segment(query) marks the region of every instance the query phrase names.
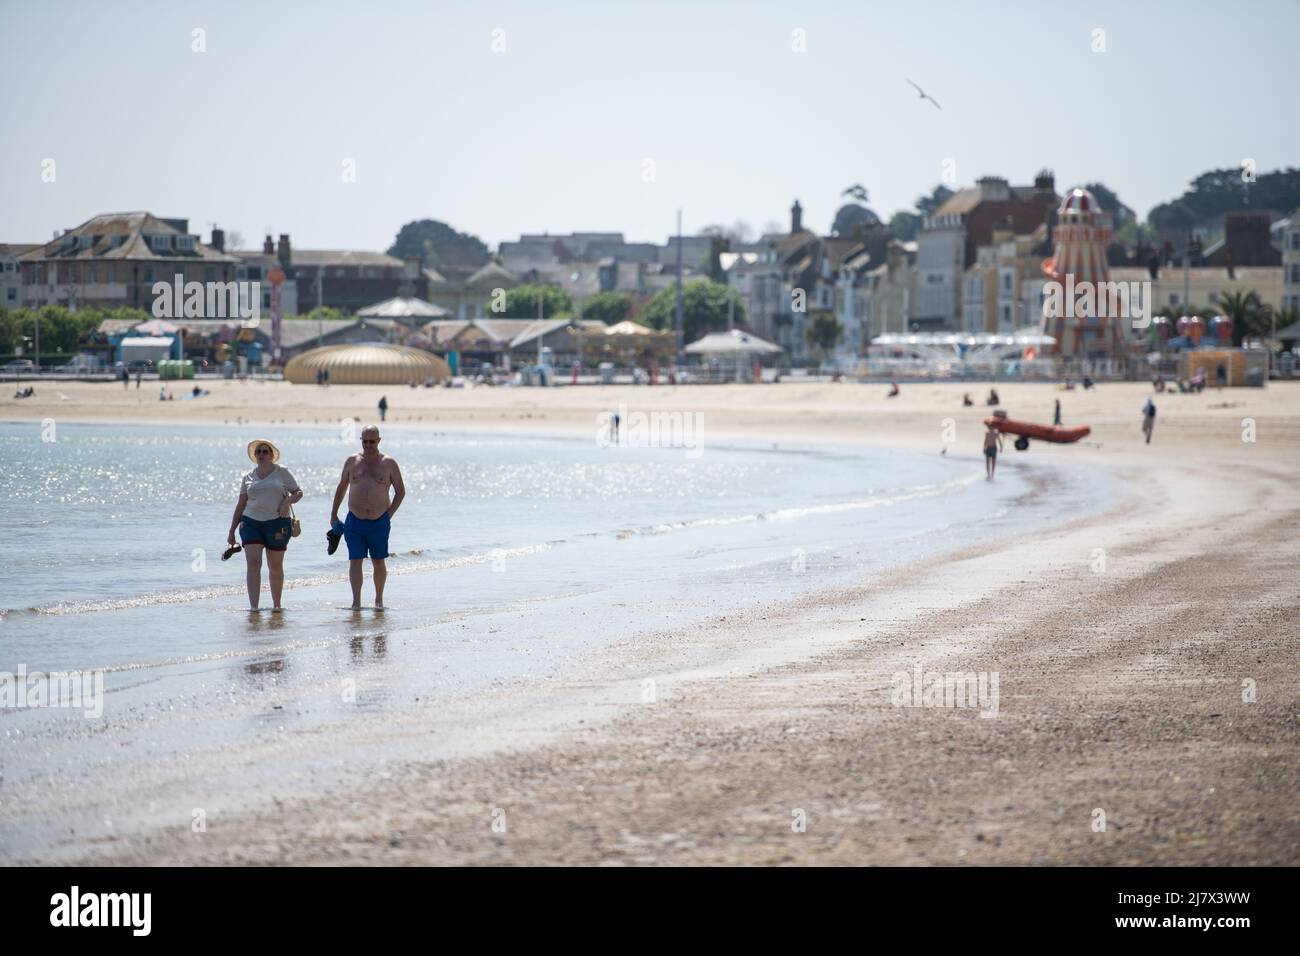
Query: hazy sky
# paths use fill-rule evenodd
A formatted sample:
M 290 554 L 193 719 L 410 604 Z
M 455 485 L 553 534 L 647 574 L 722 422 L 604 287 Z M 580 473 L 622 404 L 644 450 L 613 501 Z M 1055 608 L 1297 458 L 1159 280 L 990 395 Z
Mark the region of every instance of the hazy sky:
M 681 206 L 688 233 L 708 223 L 786 221 L 796 196 L 812 229 L 827 231 L 845 186 L 860 182 L 885 218 L 939 183 L 945 159 L 953 160 L 959 185 L 991 172 L 1025 184 L 1041 166 L 1055 169 L 1058 189 L 1084 181 L 1104 181 L 1143 216 L 1156 203 L 1180 194 L 1194 174 L 1253 158 L 1261 171 L 1300 164 L 1300 2 L 1285 0 L 1054 3 L 989 0 L 978 2 L 585 2 L 91 2 L 0 0 L 0 241 L 43 241 L 99 212 L 137 210 L 187 218 L 206 237 L 212 221 L 256 244 L 265 229 L 290 233 L 297 248 L 385 249 L 404 221 L 439 218 L 494 245 L 524 231 L 622 230 L 630 240 L 664 241 Z M 942 112 L 917 97 L 904 78 L 914 79 L 942 104 Z M 206 53 L 193 52 L 195 28 L 205 30 Z M 55 182 L 41 181 L 45 159 L 54 159 Z M 343 182 L 344 160 L 355 161 L 355 182 Z M 1092 52 L 1097 28 L 1104 30 L 1105 52 Z

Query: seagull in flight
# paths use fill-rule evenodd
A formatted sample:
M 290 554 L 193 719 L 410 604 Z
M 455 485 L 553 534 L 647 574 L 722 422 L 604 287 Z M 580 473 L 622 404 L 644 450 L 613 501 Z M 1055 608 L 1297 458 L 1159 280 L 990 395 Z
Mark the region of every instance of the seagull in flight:
M 909 79 L 905 80 L 918 91 L 919 97 L 923 100 L 929 100 L 938 109 L 943 110 L 939 103 L 935 99 L 924 92 L 921 87 Z

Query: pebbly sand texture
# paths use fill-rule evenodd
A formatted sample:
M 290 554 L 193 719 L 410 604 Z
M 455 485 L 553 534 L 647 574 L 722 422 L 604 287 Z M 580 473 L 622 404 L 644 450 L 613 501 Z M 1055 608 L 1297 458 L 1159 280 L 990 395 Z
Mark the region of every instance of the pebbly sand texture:
M 1121 495 L 1108 513 L 907 567 L 856 587 L 726 618 L 621 649 L 573 687 L 503 688 L 461 729 L 493 745 L 456 759 L 403 761 L 379 776 L 210 821 L 206 834 L 177 827 L 86 845 L 82 863 L 631 864 L 1062 864 L 1275 865 L 1300 863 L 1300 493 L 1300 384 L 1160 397 L 1154 443 L 1142 445 L 1139 411 L 1150 388 L 1136 382 L 1065 393 L 1044 385 L 998 385 L 1011 416 L 1049 422 L 1054 397 L 1062 398 L 1066 424 L 1091 423 L 1089 443 L 1059 449 L 1035 444 L 1028 454 L 1102 465 L 1114 472 Z M 987 385 L 905 385 L 895 400 L 879 384 L 428 390 L 218 383 L 208 399 L 161 405 L 155 387 L 50 383 L 32 400 L 4 399 L 0 419 L 250 421 L 250 428 L 369 416 L 380 393 L 388 394 L 391 427 L 595 431 L 595 414 L 617 407 L 701 412 L 708 438 L 869 442 L 940 451 L 943 418 L 953 418 L 959 441 L 947 453 L 977 456 L 984 407 L 961 408 L 962 391 L 982 402 Z M 982 719 L 977 710 L 893 707 L 893 673 L 926 670 L 998 673 L 999 715 Z M 653 700 L 629 691 L 629 675 L 655 674 Z M 414 733 L 442 734 L 452 716 L 429 713 Z

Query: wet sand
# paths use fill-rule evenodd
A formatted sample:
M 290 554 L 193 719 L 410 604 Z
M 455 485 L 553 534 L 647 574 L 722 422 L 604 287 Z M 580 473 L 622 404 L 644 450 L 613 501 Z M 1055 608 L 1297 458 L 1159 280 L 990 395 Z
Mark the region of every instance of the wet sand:
M 1295 655 L 1300 556 L 1300 386 L 1276 383 L 1266 390 L 1161 396 L 1154 443 L 1142 445 L 1138 411 L 1150 388 L 1126 384 L 1064 394 L 1042 385 L 998 386 L 1011 416 L 1050 421 L 1053 397 L 1062 397 L 1066 424 L 1091 423 L 1088 443 L 1026 453 L 1105 466 L 1119 479 L 1120 497 L 1106 513 L 897 569 L 883 579 L 739 615 L 700 620 L 696 627 L 616 649 L 565 686 L 502 687 L 463 712 L 419 714 L 397 727 L 357 726 L 350 747 L 400 736 L 405 751 L 383 774 L 209 818 L 206 833 L 175 825 L 86 845 L 80 861 L 123 863 L 435 863 L 540 864 L 823 863 L 1294 864 L 1300 861 L 1300 678 Z M 700 412 L 707 435 L 882 443 L 941 451 L 946 417 L 957 432 L 948 454 L 977 454 L 983 407 L 961 408 L 963 390 L 983 399 L 979 386 L 908 385 L 891 401 L 881 385 L 790 384 L 742 387 L 418 390 L 219 383 L 210 398 L 162 406 L 114 386 L 70 384 L 0 408 L 7 419 L 253 421 L 256 427 L 364 414 L 386 392 L 393 425 L 594 431 L 595 414 L 616 407 Z M 975 710 L 893 706 L 892 675 L 924 670 L 998 673 L 1001 697 L 996 718 Z M 321 757 L 338 752 L 339 742 L 322 741 Z

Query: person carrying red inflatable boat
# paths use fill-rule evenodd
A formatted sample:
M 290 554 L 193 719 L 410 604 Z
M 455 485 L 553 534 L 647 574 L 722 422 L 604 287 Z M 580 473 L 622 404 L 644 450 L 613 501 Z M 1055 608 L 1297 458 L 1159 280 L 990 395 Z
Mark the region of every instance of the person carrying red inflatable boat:
M 1068 427 L 1022 422 L 1010 419 L 1006 415 L 1005 411 L 999 410 L 984 420 L 985 424 L 1001 433 L 1019 436 L 1015 443 L 1017 450 L 1026 450 L 1030 438 L 1055 443 L 1074 443 L 1090 434 L 1090 426 L 1080 426 Z

